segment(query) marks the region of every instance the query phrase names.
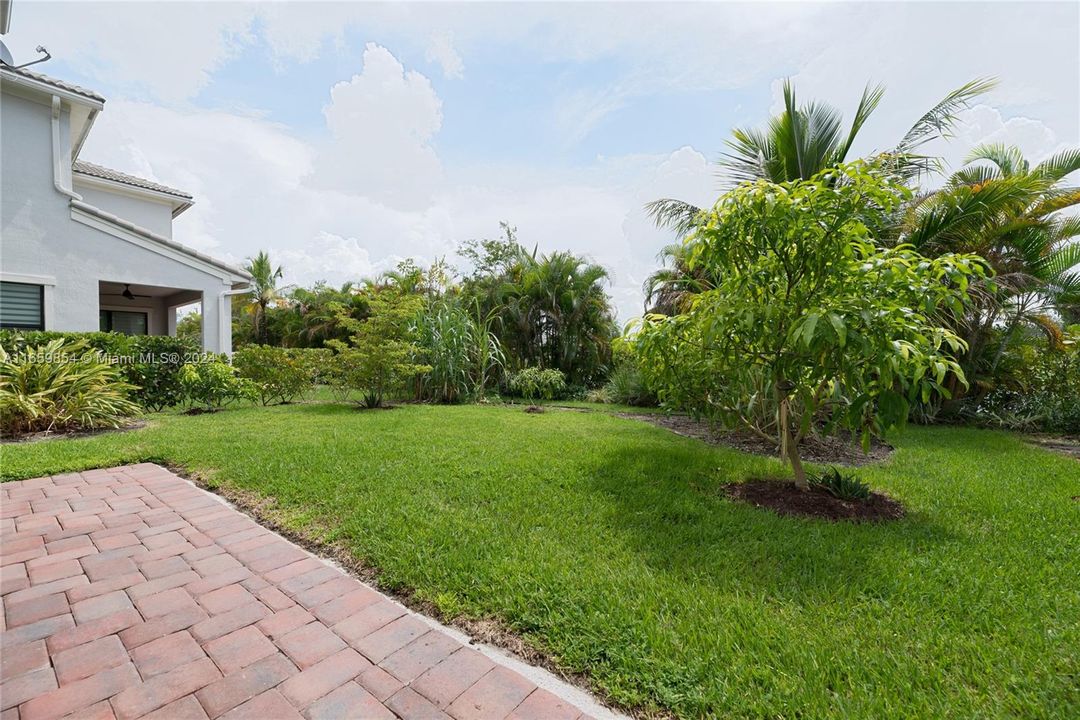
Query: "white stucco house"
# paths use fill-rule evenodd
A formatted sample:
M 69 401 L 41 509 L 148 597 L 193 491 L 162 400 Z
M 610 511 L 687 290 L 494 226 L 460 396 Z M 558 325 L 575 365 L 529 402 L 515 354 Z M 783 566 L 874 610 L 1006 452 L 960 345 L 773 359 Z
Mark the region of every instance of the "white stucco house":
M 231 352 L 231 298 L 244 292 L 250 277 L 245 271 L 183 245 L 173 239 L 173 220 L 195 202 L 189 193 L 83 161 L 79 154 L 106 100 L 95 92 L 35 72 L 0 63 L 0 327 L 69 331 L 111 330 L 139 334 L 175 334 L 177 308 L 201 301 L 203 349 L 216 352 Z

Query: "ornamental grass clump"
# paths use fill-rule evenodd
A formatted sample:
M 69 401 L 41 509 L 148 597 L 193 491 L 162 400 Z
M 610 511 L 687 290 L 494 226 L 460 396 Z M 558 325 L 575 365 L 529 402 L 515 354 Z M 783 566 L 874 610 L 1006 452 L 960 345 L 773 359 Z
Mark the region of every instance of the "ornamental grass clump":
M 0 428 L 6 437 L 41 432 L 64 432 L 119 427 L 140 411 L 139 405 L 129 397 L 135 387 L 122 381 L 118 367 L 81 340 L 71 341 L 57 338 L 45 344 L 26 347 L 13 354 L 0 347 Z

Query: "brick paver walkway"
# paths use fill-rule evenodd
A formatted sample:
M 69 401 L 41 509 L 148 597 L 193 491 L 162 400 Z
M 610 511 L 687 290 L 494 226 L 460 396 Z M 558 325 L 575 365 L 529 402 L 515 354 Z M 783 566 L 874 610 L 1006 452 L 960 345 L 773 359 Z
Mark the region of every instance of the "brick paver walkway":
M 579 709 L 421 619 L 364 584 L 321 561 L 158 465 L 139 465 L 0 484 L 3 613 L 0 618 L 2 720 L 38 720 L 69 715 L 81 718 L 207 718 L 273 720 L 292 718 L 536 718 L 546 720 L 581 718 Z

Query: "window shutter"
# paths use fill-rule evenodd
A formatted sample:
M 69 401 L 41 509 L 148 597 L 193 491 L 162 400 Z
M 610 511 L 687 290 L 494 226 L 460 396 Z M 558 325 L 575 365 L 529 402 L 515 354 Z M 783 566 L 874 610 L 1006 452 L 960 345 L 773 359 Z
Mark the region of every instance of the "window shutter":
M 43 315 L 43 287 L 39 285 L 9 282 L 0 282 L 0 327 L 44 330 Z

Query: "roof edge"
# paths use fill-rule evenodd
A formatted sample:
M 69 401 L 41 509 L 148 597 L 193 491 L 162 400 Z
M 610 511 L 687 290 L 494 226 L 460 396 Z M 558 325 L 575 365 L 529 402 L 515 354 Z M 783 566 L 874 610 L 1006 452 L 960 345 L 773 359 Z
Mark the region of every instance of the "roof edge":
M 232 275 L 234 279 L 244 282 L 250 282 L 253 278 L 247 271 L 189 247 L 122 218 L 85 202 L 77 200 L 71 200 L 71 207 L 125 231 L 133 233 L 200 261 Z
M 111 194 L 127 194 L 143 200 L 165 204 L 171 207 L 171 218 L 176 218 L 195 204 L 194 199 L 132 184 L 106 178 L 80 171 L 73 167 L 72 172 L 73 182 Z
M 106 101 L 105 97 L 96 92 L 68 82 L 22 68 L 17 68 L 0 62 L 0 75 L 6 81 L 53 95 L 61 95 L 70 101 L 74 100 L 100 110 Z
M 194 202 L 194 196 L 188 192 L 137 176 L 110 168 L 82 159 L 75 159 L 72 164 L 72 169 L 74 173 L 118 184 L 169 196 L 183 201 Z

